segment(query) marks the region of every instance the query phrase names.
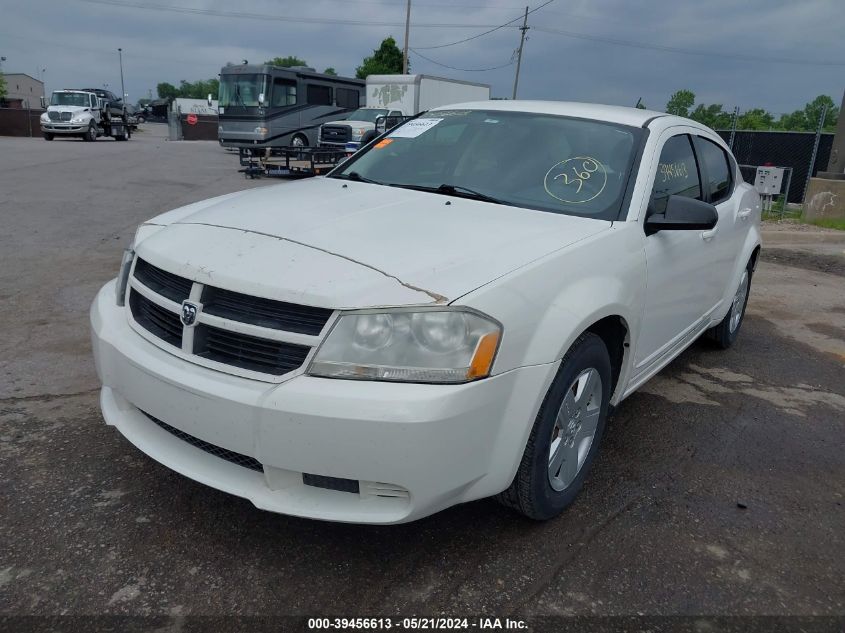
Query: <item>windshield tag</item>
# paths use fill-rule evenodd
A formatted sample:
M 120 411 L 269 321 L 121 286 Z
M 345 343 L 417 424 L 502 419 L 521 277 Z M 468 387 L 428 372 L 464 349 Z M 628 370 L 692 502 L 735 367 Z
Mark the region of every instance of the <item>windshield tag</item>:
M 442 118 L 429 118 L 425 119 L 416 119 L 408 122 L 389 134 L 389 137 L 396 138 L 414 138 L 422 134 L 442 121 Z

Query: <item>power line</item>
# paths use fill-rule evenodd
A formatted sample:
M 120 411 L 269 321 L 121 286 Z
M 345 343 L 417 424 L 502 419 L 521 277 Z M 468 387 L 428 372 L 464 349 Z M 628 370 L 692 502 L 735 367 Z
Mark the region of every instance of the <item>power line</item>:
M 546 33 L 561 35 L 572 38 L 606 43 L 614 45 L 653 50 L 691 55 L 695 55 L 745 61 L 762 62 L 774 62 L 800 65 L 823 66 L 845 66 L 845 62 L 807 60 L 795 58 L 784 58 L 769 56 L 760 56 L 702 51 L 619 39 L 536 26 L 534 30 Z
M 297 23 L 318 24 L 371 27 L 375 26 L 404 27 L 404 22 L 395 22 L 330 18 L 302 17 L 286 16 L 208 9 L 193 8 L 189 7 L 136 2 L 126 2 L 115 0 L 79 0 L 86 3 L 136 9 L 218 17 L 244 19 L 251 19 L 263 21 L 277 21 Z M 415 23 L 414 28 L 490 28 L 497 25 L 485 24 L 429 23 Z
M 513 60 L 503 65 L 487 68 L 476 68 L 474 69 L 460 68 L 444 64 L 436 61 L 422 54 L 415 49 L 411 48 L 410 50 L 420 57 L 439 66 L 453 70 L 465 72 L 485 72 L 504 68 L 513 65 Z
M 419 47 L 422 50 L 426 50 L 442 48 L 452 46 L 476 39 L 499 30 L 508 26 L 515 22 L 525 18 L 522 14 L 515 18 L 494 28 L 468 38 L 445 44 L 435 46 Z M 527 14 L 533 13 L 555 1 L 553 0 L 548 0 L 541 5 L 527 12 Z

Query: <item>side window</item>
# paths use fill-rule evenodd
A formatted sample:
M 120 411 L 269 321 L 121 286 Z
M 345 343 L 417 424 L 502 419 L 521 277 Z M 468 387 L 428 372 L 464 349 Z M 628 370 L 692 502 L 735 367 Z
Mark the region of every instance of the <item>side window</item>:
M 280 107 L 296 105 L 296 83 L 293 81 L 276 77 L 273 83 L 272 107 Z
M 319 85 L 309 84 L 307 87 L 307 103 L 310 105 L 332 105 L 332 92 L 331 87 Z
M 97 109 L 99 108 L 98 99 L 95 95 L 91 94 L 92 95 L 89 95 L 90 99 L 90 103 L 92 108 Z
M 664 145 L 660 157 L 651 198 L 650 213 L 665 213 L 668 197 L 672 195 L 680 195 L 702 200 L 700 181 L 695 157 L 689 135 L 679 135 L 669 139 Z
M 732 182 L 731 175 L 731 164 L 724 150 L 715 143 L 703 137 L 697 137 L 696 146 L 706 174 L 705 191 L 709 194 L 711 203 L 716 204 L 723 201 L 729 196 Z
M 402 115 L 401 111 L 395 110 L 391 111 L 390 111 L 388 115 L 390 117 L 398 117 L 402 116 Z
M 351 109 L 358 108 L 360 101 L 360 94 L 358 90 L 343 88 L 336 88 L 336 98 L 337 106 L 342 108 Z

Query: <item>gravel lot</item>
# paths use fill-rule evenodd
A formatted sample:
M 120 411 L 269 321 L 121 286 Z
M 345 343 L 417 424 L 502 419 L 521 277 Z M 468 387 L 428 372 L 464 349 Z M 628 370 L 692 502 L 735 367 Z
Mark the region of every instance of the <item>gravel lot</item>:
M 148 125 L 128 143 L 0 138 L 0 323 L 0 614 L 274 615 L 472 614 L 845 615 L 845 261 L 845 240 L 826 243 L 815 265 L 813 231 L 777 239 L 778 257 L 764 257 L 754 281 L 747 320 L 737 346 L 723 353 L 698 343 L 618 409 L 610 424 L 603 451 L 579 501 L 559 519 L 543 524 L 528 522 L 489 500 L 466 504 L 415 523 L 396 527 L 363 527 L 309 521 L 257 511 L 250 503 L 189 481 L 147 458 L 101 421 L 88 330 L 88 307 L 98 287 L 116 273 L 121 253 L 139 222 L 162 211 L 229 191 L 278 183 L 272 180 L 246 181 L 237 171 L 237 158 L 210 142 L 166 142 L 164 126 Z

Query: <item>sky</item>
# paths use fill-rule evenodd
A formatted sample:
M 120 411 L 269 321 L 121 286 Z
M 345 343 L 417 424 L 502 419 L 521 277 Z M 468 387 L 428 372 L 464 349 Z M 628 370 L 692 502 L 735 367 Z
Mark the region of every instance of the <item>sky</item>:
M 845 3 L 841 0 L 746 0 L 740 3 L 730 0 L 556 0 L 529 15 L 518 97 L 634 105 L 639 99 L 651 109 L 663 110 L 670 95 L 678 89 L 691 89 L 698 103 L 721 103 L 726 109 L 762 107 L 774 113 L 792 112 L 820 94 L 828 94 L 839 105 L 845 86 Z M 389 34 L 402 46 L 404 39 L 405 0 L 84 0 L 0 0 L 0 53 L 3 73 L 21 72 L 45 78 L 47 90 L 108 85 L 115 94 L 121 90 L 117 47 L 122 47 L 125 90 L 131 102 L 155 92 L 156 83 L 214 78 L 226 62 L 261 62 L 276 56 L 296 55 L 318 70 L 333 66 L 341 75 L 354 76 L 355 68 Z M 515 68 L 513 55 L 519 43 L 518 21 L 489 34 L 456 45 L 431 48 L 469 38 L 521 16 L 525 7 L 514 0 L 412 0 L 410 43 L 412 71 L 491 84 L 493 96 L 511 97 Z M 530 0 L 532 10 L 547 0 Z M 494 71 L 469 72 L 506 65 Z

